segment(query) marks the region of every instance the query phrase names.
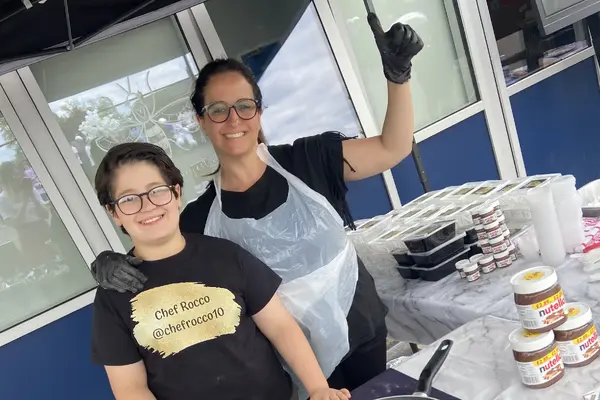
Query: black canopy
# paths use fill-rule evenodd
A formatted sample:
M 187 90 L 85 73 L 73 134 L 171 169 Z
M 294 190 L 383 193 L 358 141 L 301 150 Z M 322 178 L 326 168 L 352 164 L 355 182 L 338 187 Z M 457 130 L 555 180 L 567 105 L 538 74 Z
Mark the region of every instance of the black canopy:
M 42 55 L 63 52 L 83 44 L 108 28 L 114 29 L 134 19 L 144 19 L 148 22 L 184 10 L 205 0 L 41 0 L 0 0 L 0 64 Z

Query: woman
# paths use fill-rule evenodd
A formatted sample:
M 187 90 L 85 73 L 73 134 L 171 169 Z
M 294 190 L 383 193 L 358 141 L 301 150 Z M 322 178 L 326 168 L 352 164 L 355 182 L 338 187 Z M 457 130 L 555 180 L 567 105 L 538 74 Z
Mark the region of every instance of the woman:
M 386 344 L 385 307 L 377 295 L 373 281 L 345 235 L 342 222 L 353 225 L 345 198 L 345 181 L 359 180 L 378 174 L 397 164 L 411 152 L 413 129 L 413 114 L 409 83 L 412 57 L 422 49 L 423 44 L 418 36 L 409 26 L 397 23 L 384 33 L 376 15 L 369 14 L 368 19 L 382 58 L 384 73 L 388 81 L 388 108 L 381 136 L 347 141 L 341 135 L 330 132 L 298 140 L 292 145 L 265 147 L 261 128 L 262 96 L 256 81 L 243 65 L 233 60 L 220 60 L 207 64 L 199 74 L 192 102 L 197 112 L 198 122 L 213 144 L 220 161 L 219 170 L 207 192 L 186 207 L 181 216 L 182 232 L 199 232 L 232 240 L 254 254 L 283 278 L 283 284 L 279 292 L 286 306 L 301 325 L 332 387 L 354 389 L 386 369 Z M 111 252 L 100 253 L 91 268 L 101 286 L 120 291 L 140 290 L 145 278 L 127 262 L 135 265 L 137 260 Z
M 94 180 L 98 198 L 116 224 L 131 237 L 134 247 L 130 252 L 141 262 L 138 268 L 149 278 L 146 287 L 136 295 L 98 289 L 94 303 L 92 338 L 92 361 L 105 367 L 116 400 L 171 400 L 200 399 L 289 400 L 292 395 L 292 385 L 277 356 L 275 350 L 291 365 L 306 387 L 311 400 L 348 400 L 348 390 L 339 391 L 330 388 L 302 331 L 283 305 L 276 293 L 282 279 L 257 258 L 230 241 L 197 234 L 182 234 L 179 225 L 183 177 L 164 150 L 155 145 L 146 143 L 125 143 L 111 148 L 100 164 Z

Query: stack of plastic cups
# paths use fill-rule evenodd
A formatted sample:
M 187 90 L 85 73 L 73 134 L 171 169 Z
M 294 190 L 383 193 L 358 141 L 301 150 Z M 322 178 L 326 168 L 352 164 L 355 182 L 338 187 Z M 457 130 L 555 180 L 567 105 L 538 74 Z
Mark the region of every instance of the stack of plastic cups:
M 557 178 L 550 183 L 552 194 L 565 249 L 569 253 L 574 253 L 584 240 L 584 232 L 582 206 L 582 199 L 575 186 L 575 177 L 571 175 L 565 175 Z
M 541 187 L 531 191 L 527 195 L 527 201 L 530 208 L 542 259 L 545 264 L 550 266 L 557 267 L 562 264 L 565 259 L 566 254 L 558 218 L 554 204 L 551 189 L 548 187 Z

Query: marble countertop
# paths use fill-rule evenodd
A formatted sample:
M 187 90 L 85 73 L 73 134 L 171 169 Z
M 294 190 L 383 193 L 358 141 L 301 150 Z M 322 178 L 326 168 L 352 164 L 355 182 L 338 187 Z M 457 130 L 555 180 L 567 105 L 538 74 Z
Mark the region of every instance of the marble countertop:
M 518 317 L 514 302 L 510 278 L 521 270 L 543 264 L 539 262 L 529 262 L 519 259 L 511 267 L 496 270 L 490 274 L 483 274 L 480 279 L 474 282 L 468 282 L 455 273 L 437 282 L 429 282 L 418 280 L 404 280 L 394 267 L 396 263 L 392 256 L 383 252 L 363 252 L 358 253 L 374 278 L 378 293 L 390 311 L 386 320 L 390 336 L 396 340 L 427 344 L 431 343 L 468 322 L 487 315 L 517 321 Z M 596 318 L 600 318 L 600 282 L 588 283 L 587 274 L 583 272 L 583 267 L 578 261 L 567 259 L 564 264 L 556 269 L 568 302 L 580 301 L 589 304 Z
M 444 337 L 454 340 L 454 344 L 446 361 L 434 381 L 434 387 L 463 400 L 519 400 L 530 399 L 551 400 L 582 399 L 583 394 L 600 387 L 600 359 L 586 367 L 580 368 L 567 368 L 564 377 L 554 385 L 545 389 L 528 389 L 521 382 L 508 340 L 509 333 L 521 325 L 517 322 L 487 316 L 473 320 L 452 332 Z M 392 364 L 391 367 L 413 378 L 418 378 L 422 370 L 433 354 L 437 346 L 433 344 L 410 357 Z

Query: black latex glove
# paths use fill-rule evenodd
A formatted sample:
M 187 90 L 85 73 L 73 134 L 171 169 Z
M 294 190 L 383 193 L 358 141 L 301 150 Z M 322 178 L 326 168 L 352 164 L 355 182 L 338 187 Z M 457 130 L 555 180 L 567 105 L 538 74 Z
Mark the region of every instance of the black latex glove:
M 375 13 L 369 13 L 367 19 L 373 33 L 379 51 L 381 55 L 385 77 L 391 82 L 399 84 L 407 82 L 410 78 L 412 65 L 410 60 L 423 49 L 424 45 L 418 34 L 408 25 L 397 22 L 385 33 L 378 18 Z
M 136 294 L 138 291 L 143 289 L 143 284 L 147 281 L 147 277 L 136 268 L 142 261 L 132 256 L 122 254 L 110 251 L 104 251 L 98 255 L 96 259 L 91 265 L 91 271 L 94 278 L 102 288 L 109 290 L 115 290 L 121 293 L 128 291 Z

